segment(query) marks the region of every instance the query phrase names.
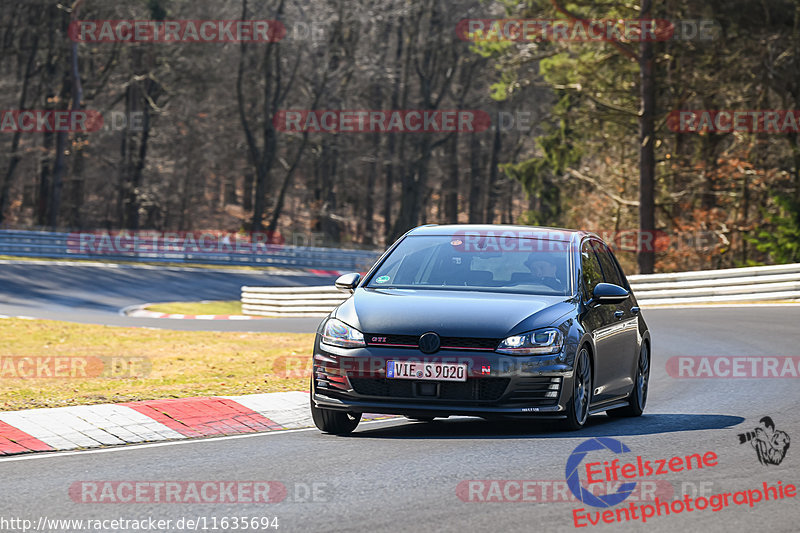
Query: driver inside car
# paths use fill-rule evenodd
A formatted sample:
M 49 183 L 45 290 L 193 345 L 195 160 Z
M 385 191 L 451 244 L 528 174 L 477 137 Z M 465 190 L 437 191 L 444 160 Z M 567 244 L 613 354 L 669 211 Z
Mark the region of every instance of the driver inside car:
M 539 283 L 558 290 L 562 289 L 562 283 L 556 276 L 557 266 L 545 258 L 541 257 L 541 254 L 532 254 L 524 263 L 526 267 L 530 270 L 535 280 Z

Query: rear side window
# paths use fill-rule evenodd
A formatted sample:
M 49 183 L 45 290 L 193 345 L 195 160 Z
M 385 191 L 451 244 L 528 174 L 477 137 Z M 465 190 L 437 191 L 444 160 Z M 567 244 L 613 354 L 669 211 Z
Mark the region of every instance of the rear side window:
M 592 241 L 593 247 L 599 259 L 603 272 L 605 282 L 614 284 L 623 287 L 625 286 L 621 275 L 611 251 L 606 245 L 596 241 Z
M 583 243 L 581 250 L 581 263 L 582 281 L 586 297 L 591 297 L 593 290 L 598 283 L 603 282 L 603 275 L 600 263 L 593 250 L 593 246 L 588 241 Z

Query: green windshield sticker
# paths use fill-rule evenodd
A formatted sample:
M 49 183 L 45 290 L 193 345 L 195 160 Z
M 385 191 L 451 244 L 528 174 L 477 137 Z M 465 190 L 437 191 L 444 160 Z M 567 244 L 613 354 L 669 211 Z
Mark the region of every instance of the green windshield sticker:
M 390 277 L 385 275 L 377 278 L 376 279 L 376 283 L 378 283 L 380 284 L 388 282 L 390 278 Z

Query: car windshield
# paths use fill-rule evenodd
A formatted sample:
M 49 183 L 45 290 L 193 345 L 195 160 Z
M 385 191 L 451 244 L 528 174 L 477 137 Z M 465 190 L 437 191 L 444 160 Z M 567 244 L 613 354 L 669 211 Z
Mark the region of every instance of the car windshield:
M 569 242 L 511 236 L 427 236 L 408 236 L 395 248 L 371 278 L 367 286 L 371 288 L 396 288 L 470 290 L 561 296 L 570 295 Z

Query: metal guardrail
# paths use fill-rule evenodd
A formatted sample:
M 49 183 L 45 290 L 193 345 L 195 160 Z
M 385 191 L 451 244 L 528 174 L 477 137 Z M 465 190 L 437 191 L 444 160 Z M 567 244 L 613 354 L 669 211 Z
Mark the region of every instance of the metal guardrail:
M 274 244 L 232 247 L 228 250 L 207 252 L 199 248 L 184 247 L 178 250 L 165 241 L 155 245 L 149 244 L 145 238 L 140 242 L 129 241 L 129 250 L 114 249 L 101 252 L 87 252 L 80 244 L 78 234 L 36 231 L 0 230 L 0 255 L 68 260 L 73 259 L 103 261 L 124 261 L 158 263 L 193 263 L 197 264 L 297 268 L 366 271 L 379 256 L 379 251 L 293 246 Z
M 676 273 L 627 276 L 640 305 L 644 307 L 655 307 L 662 305 L 789 300 L 800 300 L 800 264 Z M 311 287 L 246 287 L 242 288 L 243 313 L 247 314 L 280 317 L 324 317 L 335 307 L 348 298 L 351 294 L 337 290 L 333 286 Z
M 241 299 L 243 313 L 249 315 L 275 316 L 282 317 L 324 317 L 335 307 L 348 298 L 351 294 L 339 290 L 332 286 L 302 287 L 253 287 L 243 286 Z
M 628 277 L 640 305 L 647 306 L 704 303 L 791 300 L 800 299 L 800 264 L 787 264 L 770 266 L 647 275 L 634 275 Z

